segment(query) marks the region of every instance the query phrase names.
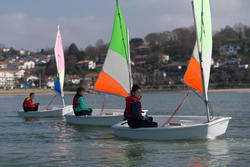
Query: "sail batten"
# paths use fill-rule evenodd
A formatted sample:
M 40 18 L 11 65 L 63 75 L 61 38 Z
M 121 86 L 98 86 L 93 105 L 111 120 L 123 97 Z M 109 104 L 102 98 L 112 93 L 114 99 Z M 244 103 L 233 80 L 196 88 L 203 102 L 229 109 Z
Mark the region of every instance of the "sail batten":
M 102 72 L 100 73 L 98 78 L 95 84 L 95 88 L 96 90 L 114 94 L 122 96 L 127 96 L 130 90 L 131 84 L 130 77 L 131 79 L 130 72 L 130 63 L 128 37 L 127 28 L 120 8 L 118 2 L 117 2 L 113 28 L 112 34 L 108 51 L 103 67 Z

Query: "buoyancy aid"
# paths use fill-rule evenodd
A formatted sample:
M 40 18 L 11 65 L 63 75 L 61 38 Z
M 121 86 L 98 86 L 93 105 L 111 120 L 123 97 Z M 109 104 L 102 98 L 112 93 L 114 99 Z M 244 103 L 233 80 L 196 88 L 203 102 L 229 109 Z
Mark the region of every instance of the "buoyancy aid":
M 27 96 L 24 101 L 23 104 L 23 108 L 32 107 L 36 107 L 37 105 L 38 104 L 33 104 L 33 102 L 30 96 Z
M 136 103 L 134 102 L 139 102 L 140 106 L 140 115 L 142 115 L 142 106 L 139 98 L 133 96 L 130 96 L 126 97 L 126 106 L 124 116 L 128 119 L 132 118 L 131 104 Z
M 76 94 L 73 99 L 73 108 L 77 108 L 78 106 L 78 98 L 82 97 L 81 96 L 81 95 Z

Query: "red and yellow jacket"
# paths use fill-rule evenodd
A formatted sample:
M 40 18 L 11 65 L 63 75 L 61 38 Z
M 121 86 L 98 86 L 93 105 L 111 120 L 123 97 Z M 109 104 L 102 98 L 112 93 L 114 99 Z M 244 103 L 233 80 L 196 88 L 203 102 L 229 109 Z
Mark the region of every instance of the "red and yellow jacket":
M 33 104 L 32 100 L 29 96 L 27 97 L 26 97 L 23 103 L 23 108 L 30 107 L 37 107 L 37 104 Z

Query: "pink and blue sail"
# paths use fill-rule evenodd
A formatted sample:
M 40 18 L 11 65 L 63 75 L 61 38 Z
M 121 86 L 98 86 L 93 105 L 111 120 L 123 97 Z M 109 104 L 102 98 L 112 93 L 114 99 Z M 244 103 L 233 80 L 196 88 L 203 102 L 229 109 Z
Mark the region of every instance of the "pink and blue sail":
M 58 28 L 56 40 L 54 51 L 56 61 L 57 69 L 57 76 L 54 88 L 54 91 L 60 95 L 62 97 L 64 96 L 63 91 L 64 82 L 65 70 L 65 65 L 64 54 L 62 40 L 60 30 L 58 25 Z

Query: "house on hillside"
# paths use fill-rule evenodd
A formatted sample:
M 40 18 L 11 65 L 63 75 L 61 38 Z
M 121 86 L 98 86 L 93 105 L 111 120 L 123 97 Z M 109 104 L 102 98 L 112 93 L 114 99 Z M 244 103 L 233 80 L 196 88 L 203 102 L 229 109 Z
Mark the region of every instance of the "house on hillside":
M 8 64 L 6 62 L 0 61 L 0 68 L 7 68 L 8 66 Z
M 23 70 L 17 70 L 16 74 L 15 74 L 18 79 L 19 79 L 23 78 L 25 74 L 25 70 L 21 69 Z
M 32 75 L 28 76 L 27 75 L 26 81 L 28 82 L 32 81 L 36 81 L 40 79 L 36 76 Z
M 136 54 L 141 55 L 149 54 L 150 53 L 150 49 L 152 49 L 148 46 L 144 45 L 142 45 L 138 46 L 136 49 L 135 47 Z
M 147 84 L 146 83 L 147 78 L 146 74 L 145 74 L 141 72 L 132 72 L 133 83 L 137 83 L 143 85 Z
M 248 69 L 249 65 L 247 64 L 239 64 L 239 66 L 238 67 L 242 69 Z
M 30 60 L 31 61 L 26 61 L 22 64 L 18 66 L 18 69 L 31 69 L 35 68 L 35 62 Z
M 9 63 L 7 67 L 9 68 L 7 69 L 17 70 L 20 65 L 20 64 L 13 63 Z
M 26 79 L 26 83 L 30 86 L 34 87 L 39 85 L 39 77 L 38 77 L 34 75 L 26 75 L 25 74 L 24 79 Z
M 90 73 L 86 75 L 85 76 L 84 81 L 87 85 L 88 87 L 93 88 L 96 81 L 99 75 L 98 73 Z
M 66 77 L 66 82 L 74 84 L 79 84 L 81 79 L 82 78 L 78 75 L 66 75 L 65 79 Z
M 90 60 L 82 60 L 84 61 L 80 61 L 76 63 L 76 67 L 79 69 L 87 69 L 92 70 L 96 68 L 96 63 L 94 61 Z
M 47 77 L 46 76 L 45 80 L 47 87 L 51 88 L 52 90 L 54 88 L 55 84 L 55 78 L 51 76 Z
M 148 55 L 137 55 L 135 56 L 133 61 L 135 66 L 142 66 L 143 67 L 146 63 L 148 58 L 150 58 L 150 56 Z
M 10 48 L 4 48 L 1 50 L 5 53 L 10 51 Z
M 170 58 L 169 55 L 165 54 L 163 54 L 160 56 L 161 60 L 162 63 L 166 63 L 169 62 Z
M 243 64 L 240 59 L 231 59 L 233 60 L 228 60 L 224 61 L 221 65 L 223 67 L 237 67 L 243 69 L 248 69 L 248 64 Z
M 240 60 L 238 59 L 233 59 L 231 60 L 227 60 L 223 62 L 221 66 L 226 67 L 238 67 L 240 64 Z
M 224 45 L 220 46 L 219 51 L 221 56 L 222 55 L 237 55 L 238 54 L 238 50 L 240 50 L 240 47 L 236 46 L 238 47 L 233 46 L 229 44 Z
M 25 55 L 26 53 L 27 52 L 23 49 L 19 50 L 19 52 L 20 55 Z
M 8 89 L 12 89 L 16 87 L 15 82 L 16 84 L 16 78 L 15 76 L 16 70 L 12 70 L 4 68 L 0 68 L 0 88 Z

